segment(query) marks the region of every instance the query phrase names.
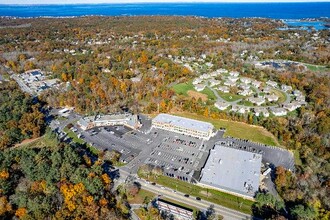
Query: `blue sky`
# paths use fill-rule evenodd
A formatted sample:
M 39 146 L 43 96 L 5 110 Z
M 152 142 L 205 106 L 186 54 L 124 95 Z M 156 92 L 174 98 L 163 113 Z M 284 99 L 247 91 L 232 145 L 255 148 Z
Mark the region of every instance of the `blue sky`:
M 70 4 L 91 3 L 127 3 L 148 2 L 265 2 L 263 3 L 272 2 L 330 2 L 330 0 L 267 0 L 269 1 L 263 0 L 48 0 L 44 1 L 38 0 L 2 0 L 0 4 Z

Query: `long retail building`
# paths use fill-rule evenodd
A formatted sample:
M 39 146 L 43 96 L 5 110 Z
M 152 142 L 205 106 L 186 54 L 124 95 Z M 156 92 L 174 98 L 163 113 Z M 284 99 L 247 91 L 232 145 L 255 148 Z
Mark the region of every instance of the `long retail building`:
M 161 129 L 169 131 L 186 135 L 203 139 L 208 140 L 213 136 L 215 135 L 214 126 L 210 123 L 195 120 L 181 117 L 167 114 L 159 114 L 159 115 L 155 117 L 152 121 L 152 126 L 155 128 Z

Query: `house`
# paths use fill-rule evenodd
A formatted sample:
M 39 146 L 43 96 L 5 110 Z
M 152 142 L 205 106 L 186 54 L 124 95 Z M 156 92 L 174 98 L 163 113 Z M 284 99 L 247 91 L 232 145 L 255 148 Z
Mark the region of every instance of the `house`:
M 204 84 L 199 84 L 195 85 L 195 90 L 198 91 L 203 91 L 205 89 L 206 85 Z
M 235 71 L 231 71 L 230 73 L 229 71 L 229 75 L 233 77 L 238 77 L 239 76 L 239 72 Z
M 219 86 L 217 89 L 222 92 L 225 93 L 229 93 L 230 91 L 228 87 L 226 86 Z
M 271 95 L 265 95 L 265 98 L 268 99 L 269 103 L 270 102 L 276 101 L 274 102 L 278 101 L 279 97 L 273 94 Z
M 220 81 L 214 79 L 210 79 L 209 82 L 211 87 L 215 86 L 220 84 Z
M 240 95 L 245 96 L 251 95 L 253 93 L 252 90 L 248 89 L 249 90 L 243 90 L 237 93 Z
M 211 78 L 211 75 L 210 74 L 206 74 L 206 73 L 200 76 L 201 79 L 207 79 Z
M 302 92 L 298 90 L 295 90 L 292 92 L 294 96 L 301 96 L 302 94 Z
M 236 82 L 228 81 L 226 81 L 225 80 L 224 85 L 232 87 L 236 86 Z
M 240 106 L 237 112 L 243 114 L 247 112 L 249 112 L 250 109 L 247 107 Z
M 250 89 L 250 85 L 244 84 L 246 83 L 242 83 L 239 85 L 239 89 L 240 88 L 244 90 L 249 90 Z
M 269 87 L 265 87 L 261 90 L 265 93 L 268 94 L 271 92 L 271 88 Z
M 262 83 L 260 81 L 254 80 L 250 83 L 255 87 L 258 88 L 260 87 Z
M 281 89 L 285 92 L 287 92 L 292 90 L 292 87 L 290 86 L 285 85 L 281 85 Z
M 200 78 L 195 78 L 192 83 L 194 84 L 192 85 L 195 85 L 200 84 L 203 80 Z
M 235 112 L 236 112 L 241 108 L 239 106 L 235 105 L 233 105 L 230 111 Z
M 268 85 L 274 88 L 275 88 L 279 85 L 274 81 L 271 81 L 269 80 L 265 83 Z
M 291 103 L 286 104 L 282 107 L 285 109 L 289 111 L 290 112 L 295 110 L 300 107 L 301 107 L 301 104 L 298 102 L 293 102 Z
M 214 106 L 218 108 L 218 109 L 223 111 L 223 110 L 227 109 L 230 105 L 229 103 L 225 102 L 218 101 L 213 105 L 216 105 Z
M 228 70 L 224 69 L 219 69 L 215 71 L 219 73 L 219 74 L 228 73 Z
M 265 99 L 262 97 L 251 97 L 247 99 L 249 100 L 247 101 L 251 101 L 250 102 L 259 106 L 263 104 L 264 102 L 265 104 Z
M 277 116 L 283 116 L 287 114 L 287 111 L 283 108 L 274 108 L 271 110 L 274 115 Z
M 239 78 L 235 76 L 229 76 L 227 79 L 232 82 L 236 82 Z
M 256 108 L 255 107 L 254 112 L 257 117 L 261 116 L 261 114 L 265 117 L 269 117 L 269 113 L 267 109 L 265 108 Z
M 243 77 L 239 79 L 241 80 L 240 81 L 244 83 L 245 84 L 250 84 L 252 81 L 252 79 L 244 77 Z

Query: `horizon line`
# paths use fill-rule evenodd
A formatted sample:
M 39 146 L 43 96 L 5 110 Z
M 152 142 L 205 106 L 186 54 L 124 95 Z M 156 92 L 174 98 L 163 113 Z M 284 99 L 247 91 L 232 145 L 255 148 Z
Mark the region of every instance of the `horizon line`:
M 137 1 L 131 0 L 115 1 L 109 0 L 111 1 L 103 1 L 105 0 L 98 2 L 92 1 L 94 2 L 74 2 L 68 3 L 67 1 L 62 3 L 57 2 L 43 3 L 0 3 L 0 5 L 10 5 L 15 6 L 19 5 L 22 6 L 27 5 L 25 6 L 34 5 L 76 5 L 91 4 L 95 5 L 100 4 L 133 4 L 154 3 L 259 3 L 263 4 L 274 3 L 330 3 L 330 0 L 319 0 L 315 1 L 311 0 L 271 0 L 267 1 L 253 0 L 233 0 L 235 1 L 229 0 L 200 0 L 202 1 L 194 0 L 183 0 L 179 1 L 171 0 L 135 0 Z

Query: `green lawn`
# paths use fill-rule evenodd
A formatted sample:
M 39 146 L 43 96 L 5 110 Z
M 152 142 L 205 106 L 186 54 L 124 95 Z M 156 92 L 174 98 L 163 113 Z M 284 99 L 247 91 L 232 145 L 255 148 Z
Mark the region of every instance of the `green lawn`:
M 326 66 L 315 65 L 309 64 L 305 64 L 305 65 L 309 70 L 317 72 L 330 72 L 330 68 L 324 67 Z
M 286 94 L 284 92 L 274 89 L 272 89 L 271 92 L 273 92 L 276 96 L 280 97 L 279 98 L 277 102 L 278 103 L 282 103 L 286 101 Z
M 210 88 L 206 87 L 202 92 L 201 90 L 201 93 L 207 95 L 209 100 L 216 100 L 217 98 L 214 93 Z
M 235 94 L 228 93 L 224 93 L 220 91 L 218 91 L 218 94 L 225 100 L 229 102 L 232 102 L 243 98 L 244 96 L 239 95 Z
M 204 188 L 200 186 L 165 176 L 160 176 L 156 178 L 152 176 L 147 180 L 152 181 L 169 188 L 174 189 L 183 193 L 189 194 L 191 196 L 195 197 L 199 197 L 203 200 L 206 200 L 223 206 L 249 214 L 251 214 L 251 207 L 254 202 L 250 200 L 244 199 L 240 197 L 223 192 L 217 190 Z M 145 177 L 139 174 L 142 178 L 146 178 Z
M 138 194 L 134 197 L 132 197 L 128 198 L 128 202 L 131 204 L 142 204 L 145 198 L 146 197 L 147 197 L 151 200 L 157 195 L 149 191 L 142 189 L 140 189 Z
M 72 141 L 79 144 L 84 144 L 85 142 L 85 141 L 77 137 L 77 136 L 74 132 L 67 128 L 63 128 L 64 132 L 66 132 L 68 137 L 72 138 Z M 90 145 L 91 144 L 86 144 L 87 147 L 90 151 L 91 152 L 97 156 L 100 151 L 96 148 Z
M 183 113 L 176 113 L 175 115 L 181 116 L 182 117 L 186 117 L 202 121 L 204 121 L 212 123 L 217 129 L 222 128 L 226 128 L 225 136 L 230 136 L 243 139 L 247 139 L 251 141 L 260 143 L 273 146 L 279 146 L 279 145 L 275 137 L 269 132 L 264 128 L 259 126 L 253 126 L 245 123 L 226 120 L 218 119 L 214 119 L 200 115 L 185 112 Z
M 192 83 L 192 81 L 190 81 L 186 83 L 182 83 L 174 85 L 172 88 L 175 92 L 175 93 L 187 96 L 188 94 L 186 93 L 190 90 L 191 90 L 195 91 L 194 87 Z
M 300 157 L 299 152 L 300 151 L 297 150 L 293 151 L 295 163 L 295 165 L 300 166 L 302 165 L 302 162 Z
M 238 103 L 238 104 L 246 106 L 252 107 L 255 105 L 249 101 L 245 100 L 243 102 L 243 100 Z

